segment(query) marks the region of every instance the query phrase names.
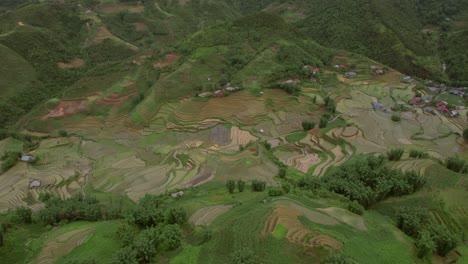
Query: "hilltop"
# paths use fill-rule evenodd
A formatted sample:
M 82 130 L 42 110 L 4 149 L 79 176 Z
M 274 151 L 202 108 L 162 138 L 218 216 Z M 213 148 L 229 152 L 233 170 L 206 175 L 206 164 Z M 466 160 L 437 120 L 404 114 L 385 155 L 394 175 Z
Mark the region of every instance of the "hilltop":
M 18 5 L 0 13 L 0 75 L 8 77 L 0 80 L 0 184 L 0 258 L 10 263 L 396 263 L 463 263 L 467 257 L 468 212 L 467 203 L 467 90 L 464 86 L 464 51 L 454 52 L 464 47 L 465 2 L 407 1 L 398 5 L 380 1 L 344 1 L 338 6 L 325 1 L 223 1 L 56 1 Z M 428 38 L 428 28 L 433 37 L 443 31 L 442 41 Z

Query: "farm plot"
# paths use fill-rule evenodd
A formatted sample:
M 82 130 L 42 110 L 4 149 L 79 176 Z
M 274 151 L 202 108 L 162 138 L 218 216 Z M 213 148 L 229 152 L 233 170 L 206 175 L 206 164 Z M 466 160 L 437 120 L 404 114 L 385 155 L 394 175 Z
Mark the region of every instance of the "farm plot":
M 206 226 L 211 224 L 217 217 L 226 212 L 232 208 L 232 205 L 211 205 L 213 206 L 208 206 L 200 209 L 195 212 L 189 219 L 189 223 L 195 226 Z
M 224 182 L 228 179 L 242 179 L 245 181 L 250 181 L 256 179 L 266 181 L 268 186 L 276 186 L 278 185 L 274 179 L 278 172 L 278 167 L 265 156 L 261 157 L 256 155 L 249 150 L 248 150 L 232 155 L 221 155 L 217 158 L 214 157 L 207 160 L 207 166 L 210 170 L 215 171 L 215 180 Z
M 266 222 L 262 234 L 274 233 L 278 226 L 284 229 L 286 229 L 284 237 L 290 242 L 303 245 L 307 247 L 323 247 L 323 246 L 338 250 L 343 247 L 343 243 L 336 239 L 328 235 L 324 235 L 317 231 L 311 230 L 298 221 L 298 217 L 304 213 L 294 208 L 279 206 L 274 209 L 273 213 Z
M 230 134 L 230 141 L 229 145 L 225 146 L 226 147 L 221 148 L 221 151 L 228 150 L 238 151 L 240 146 L 245 146 L 251 142 L 255 142 L 259 139 L 258 138 L 254 136 L 248 131 L 246 131 L 242 130 L 235 126 L 234 125 L 231 129 Z
M 358 215 L 352 213 L 344 209 L 334 207 L 330 207 L 328 208 L 320 208 L 317 210 L 324 212 L 330 216 L 340 221 L 341 222 L 351 226 L 356 229 L 365 231 L 368 230 L 365 224 L 364 218 Z
M 52 263 L 58 258 L 66 255 L 70 253 L 74 249 L 82 244 L 90 234 L 92 234 L 94 230 L 94 226 L 90 226 L 77 229 L 73 230 L 60 235 L 52 239 L 47 243 L 33 263 L 37 264 L 41 264 Z
M 275 151 L 275 155 L 285 164 L 289 166 L 294 167 L 299 170 L 305 173 L 313 166 L 317 164 L 321 161 L 320 157 L 315 153 L 313 153 L 309 150 L 307 146 L 304 146 L 296 144 L 295 145 L 291 145 L 286 148 L 282 148 L 286 151 L 283 151 L 279 150 Z M 287 151 L 288 149 L 291 151 Z

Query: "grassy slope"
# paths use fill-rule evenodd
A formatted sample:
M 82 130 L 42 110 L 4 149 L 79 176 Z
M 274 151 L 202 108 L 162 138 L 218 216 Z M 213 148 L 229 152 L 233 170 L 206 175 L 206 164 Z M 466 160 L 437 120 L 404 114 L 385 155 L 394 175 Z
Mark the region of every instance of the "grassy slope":
M 0 66 L 0 76 L 3 76 L 0 80 L 0 96 L 3 98 L 11 92 L 17 89 L 23 89 L 31 87 L 31 82 L 35 80 L 36 76 L 35 71 L 27 61 L 15 52 L 9 48 L 3 45 L 0 45 L 0 57 L 2 58 L 2 62 Z

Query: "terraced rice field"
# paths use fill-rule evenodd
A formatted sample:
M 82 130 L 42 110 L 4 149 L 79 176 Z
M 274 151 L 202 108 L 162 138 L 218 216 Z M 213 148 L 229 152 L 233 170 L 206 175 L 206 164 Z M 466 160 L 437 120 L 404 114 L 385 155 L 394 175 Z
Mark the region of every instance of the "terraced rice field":
M 330 236 L 321 234 L 320 232 L 312 230 L 300 223 L 297 218 L 303 213 L 299 210 L 287 207 L 280 206 L 275 208 L 272 214 L 266 222 L 262 234 L 265 235 L 274 232 L 278 225 L 280 225 L 287 229 L 285 237 L 290 242 L 303 245 L 307 247 L 323 247 L 323 246 L 338 250 L 343 247 L 343 243 L 336 239 Z
M 224 213 L 228 211 L 232 208 L 232 205 L 215 205 L 211 206 L 208 206 L 200 209 L 195 212 L 189 219 L 189 223 L 195 226 L 205 226 L 209 225 L 219 216 Z

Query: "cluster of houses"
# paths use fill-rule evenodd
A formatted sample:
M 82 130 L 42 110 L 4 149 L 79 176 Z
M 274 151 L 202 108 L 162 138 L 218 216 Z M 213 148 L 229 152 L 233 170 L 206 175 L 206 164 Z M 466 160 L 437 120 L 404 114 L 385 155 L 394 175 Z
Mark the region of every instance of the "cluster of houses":
M 232 92 L 236 91 L 240 89 L 239 87 L 234 87 L 230 85 L 232 84 L 228 83 L 224 89 L 220 89 L 213 92 L 214 95 L 220 97 L 224 96 L 226 92 Z

